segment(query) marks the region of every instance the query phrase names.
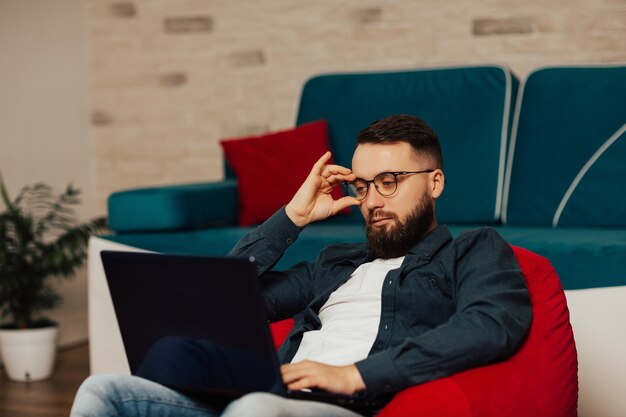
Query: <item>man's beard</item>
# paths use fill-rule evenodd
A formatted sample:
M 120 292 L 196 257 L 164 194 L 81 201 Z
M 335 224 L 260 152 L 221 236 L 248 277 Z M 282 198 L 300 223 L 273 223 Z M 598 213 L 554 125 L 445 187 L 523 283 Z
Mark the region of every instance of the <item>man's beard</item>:
M 409 215 L 404 222 L 401 222 L 395 213 L 380 211 L 371 212 L 366 222 L 366 234 L 371 254 L 375 258 L 390 259 L 405 256 L 409 249 L 428 234 L 434 222 L 434 205 L 427 195 L 424 196 Z M 382 217 L 391 219 L 393 223 L 389 228 L 385 227 L 377 228 L 372 225 L 374 217 L 378 218 Z

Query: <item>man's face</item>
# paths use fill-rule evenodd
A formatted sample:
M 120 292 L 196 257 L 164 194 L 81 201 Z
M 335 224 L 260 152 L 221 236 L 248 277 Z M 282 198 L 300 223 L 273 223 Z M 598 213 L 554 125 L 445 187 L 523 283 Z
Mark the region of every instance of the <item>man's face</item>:
M 443 189 L 443 173 L 438 169 L 431 173 L 411 174 L 397 176 L 397 189 L 391 196 L 382 196 L 375 188 L 373 184 L 369 184 L 369 190 L 360 207 L 366 223 L 366 231 L 371 250 L 376 257 L 389 258 L 403 256 L 410 247 L 425 236 L 436 224 L 434 212 L 434 202 Z M 357 178 L 371 180 L 377 175 L 383 172 L 418 171 L 433 169 L 435 164 L 426 158 L 419 158 L 409 144 L 405 142 L 391 144 L 360 144 L 353 155 L 352 169 Z

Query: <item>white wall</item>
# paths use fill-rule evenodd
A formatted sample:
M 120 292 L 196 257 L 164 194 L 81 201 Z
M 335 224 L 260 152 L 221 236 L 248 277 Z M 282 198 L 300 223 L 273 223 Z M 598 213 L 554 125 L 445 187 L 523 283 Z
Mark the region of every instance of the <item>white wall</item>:
M 260 1 L 222 0 L 85 0 L 89 51 L 95 198 L 97 210 L 104 210 L 109 193 L 126 188 L 221 179 L 223 158 L 219 140 L 293 127 L 300 93 L 306 79 L 321 73 L 411 69 L 422 67 L 505 62 L 522 78 L 532 69 L 546 64 L 626 62 L 626 0 L 394 0 L 264 0 Z
M 85 219 L 93 215 L 93 195 L 87 101 L 87 68 L 85 48 L 84 0 L 0 0 L 0 170 L 12 196 L 24 185 L 43 180 L 60 192 L 70 181 L 83 190 L 83 203 L 79 209 L 80 217 Z M 87 336 L 86 272 L 83 268 L 73 280 L 58 283 L 65 300 L 63 305 L 49 316 L 61 323 L 61 344 L 66 345 L 85 340 Z

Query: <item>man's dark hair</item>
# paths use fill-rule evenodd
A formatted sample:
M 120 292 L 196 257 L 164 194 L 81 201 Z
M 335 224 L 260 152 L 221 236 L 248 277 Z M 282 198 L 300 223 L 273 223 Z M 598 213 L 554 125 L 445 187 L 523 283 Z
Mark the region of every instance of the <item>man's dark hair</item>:
M 442 154 L 438 138 L 434 131 L 424 122 L 420 119 L 410 115 L 400 114 L 390 116 L 372 123 L 358 134 L 357 143 L 362 144 L 368 143 L 373 144 L 385 144 L 401 142 L 405 142 L 410 144 L 418 156 L 422 156 L 427 158 L 431 158 L 435 164 L 435 168 L 443 169 L 443 161 Z

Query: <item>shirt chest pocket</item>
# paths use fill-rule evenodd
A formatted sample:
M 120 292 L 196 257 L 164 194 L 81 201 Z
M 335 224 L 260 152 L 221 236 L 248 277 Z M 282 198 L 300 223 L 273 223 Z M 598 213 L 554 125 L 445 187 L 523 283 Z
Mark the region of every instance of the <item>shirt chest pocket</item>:
M 396 305 L 407 312 L 404 318 L 408 329 L 422 328 L 422 330 L 433 328 L 447 321 L 455 311 L 455 304 L 450 279 L 436 271 L 430 271 L 418 270 L 410 273 L 403 277 L 396 293 Z
M 447 300 L 452 300 L 451 284 L 447 278 L 439 276 L 432 274 L 426 274 L 422 277 L 420 277 L 420 281 L 422 282 L 422 286 L 429 288 L 433 292 Z
M 410 293 L 413 300 L 419 300 L 425 298 L 434 298 L 439 300 L 452 302 L 453 298 L 452 284 L 450 278 L 446 276 L 445 272 L 439 268 L 436 267 L 432 268 L 418 268 L 408 271 L 402 280 L 404 290 Z

